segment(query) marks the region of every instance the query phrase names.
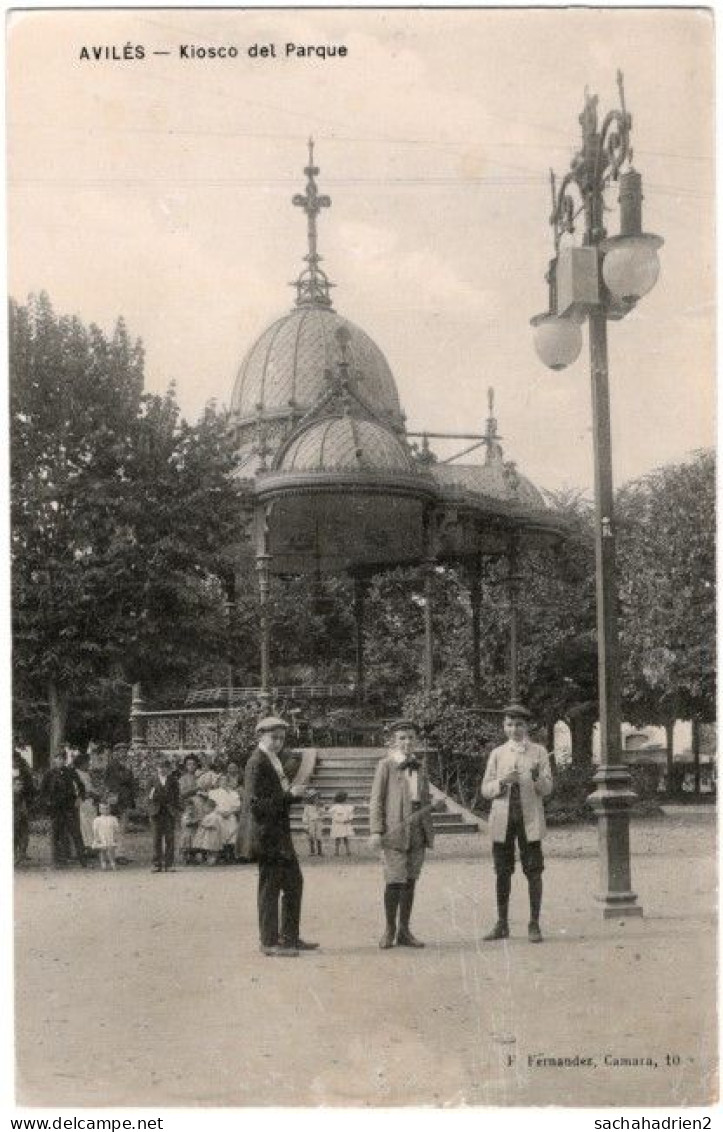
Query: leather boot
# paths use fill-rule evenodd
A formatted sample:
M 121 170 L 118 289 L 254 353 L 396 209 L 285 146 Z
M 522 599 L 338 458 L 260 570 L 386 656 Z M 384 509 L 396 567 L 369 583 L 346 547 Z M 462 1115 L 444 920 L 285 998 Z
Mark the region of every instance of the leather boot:
M 416 881 L 409 880 L 401 889 L 400 910 L 400 923 L 396 941 L 398 946 L 403 946 L 422 949 L 425 945 L 412 934 L 409 925 L 414 898 Z
M 542 942 L 542 936 L 539 923 L 542 895 L 542 876 L 538 874 L 529 876 L 528 881 L 530 908 L 530 922 L 528 926 L 528 938 L 530 942 L 535 943 Z
M 483 937 L 483 941 L 494 941 L 509 938 L 508 914 L 510 890 L 510 879 L 504 875 L 497 875 L 496 890 L 498 915 L 497 922 L 490 932 Z
M 396 926 L 397 912 L 400 900 L 400 886 L 395 884 L 387 884 L 384 893 L 384 902 L 386 921 L 386 928 L 384 933 L 380 940 L 379 945 L 380 949 L 388 949 L 394 946 L 396 931 Z
M 483 938 L 484 941 L 494 941 L 509 938 L 509 926 L 507 920 L 498 919 L 497 923 L 494 926 Z

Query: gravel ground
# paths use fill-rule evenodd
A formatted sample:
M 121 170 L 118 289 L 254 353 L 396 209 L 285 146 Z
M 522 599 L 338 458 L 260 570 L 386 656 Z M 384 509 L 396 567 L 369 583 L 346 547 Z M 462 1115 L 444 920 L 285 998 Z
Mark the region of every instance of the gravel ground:
M 30 849 L 36 860 L 15 873 L 17 1096 L 20 1104 L 165 1106 L 482 1104 L 671 1105 L 709 1103 L 716 1095 L 716 890 L 714 814 L 708 812 L 633 823 L 633 877 L 646 918 L 603 922 L 593 896 L 597 887 L 596 832 L 593 827 L 553 830 L 547 843 L 542 947 L 531 948 L 526 938 L 526 904 L 520 875 L 516 874 L 512 906 L 513 939 L 500 945 L 480 942 L 495 904 L 487 838 L 441 837 L 420 881 L 413 925 L 428 947 L 379 952 L 382 884 L 378 865 L 359 842 L 352 859 L 305 860 L 303 933 L 322 942 L 322 950 L 293 960 L 269 960 L 258 952 L 255 909 L 256 870 L 251 866 L 182 869 L 171 875 L 152 875 L 146 866 L 147 833 L 128 840 L 136 863 L 113 874 L 72 869 L 56 872 L 41 866 L 36 838 Z

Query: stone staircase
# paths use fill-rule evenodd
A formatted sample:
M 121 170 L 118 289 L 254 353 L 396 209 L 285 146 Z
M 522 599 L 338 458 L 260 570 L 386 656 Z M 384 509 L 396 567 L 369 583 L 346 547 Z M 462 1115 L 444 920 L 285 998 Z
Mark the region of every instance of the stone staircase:
M 374 775 L 378 761 L 387 753 L 384 748 L 316 748 L 314 763 L 307 785 L 318 791 L 321 803 L 327 807 L 332 804 L 337 791 L 344 790 L 347 794 L 347 803 L 355 806 L 354 831 L 356 836 L 365 837 L 369 835 L 369 802 Z M 435 834 L 469 834 L 477 832 L 478 826 L 464 811 L 439 791 L 435 791 L 433 817 Z M 291 820 L 292 832 L 303 832 L 301 821 L 303 802 L 292 807 Z M 324 824 L 324 832 L 327 837 L 331 823 L 328 817 Z

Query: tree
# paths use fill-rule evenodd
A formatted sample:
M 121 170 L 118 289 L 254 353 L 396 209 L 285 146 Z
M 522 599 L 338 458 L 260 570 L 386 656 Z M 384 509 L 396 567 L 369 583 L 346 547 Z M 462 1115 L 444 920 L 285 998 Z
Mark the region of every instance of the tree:
M 12 567 L 15 691 L 17 705 L 48 700 L 51 751 L 62 747 L 71 698 L 86 700 L 97 683 L 122 676 L 127 683 L 185 678 L 200 659 L 226 659 L 230 635 L 225 621 L 223 580 L 230 568 L 225 550 L 239 539 L 245 510 L 232 477 L 233 449 L 222 417 L 210 406 L 195 426 L 182 421 L 172 390 L 163 397 L 143 395 L 143 352 L 140 342 L 132 342 L 121 319 L 108 340 L 96 326 L 85 328 L 78 319 L 56 318 L 46 295 L 22 305 L 10 304 Z
M 668 734 L 668 771 L 672 772 L 672 727 L 676 718 L 691 718 L 696 739 L 699 722 L 715 719 L 716 686 L 715 459 L 713 451 L 702 451 L 686 462 L 663 467 L 621 490 L 618 503 L 621 642 L 626 713 L 637 721 L 664 725 Z
M 16 689 L 21 693 L 42 686 L 49 702 L 51 750 L 62 746 L 71 689 L 80 689 L 95 677 L 103 650 L 105 631 L 96 614 L 102 590 L 96 564 L 110 526 L 108 495 L 141 396 L 143 355 L 140 343 L 131 344 L 121 321 L 109 341 L 94 327 L 87 329 L 76 319 L 56 318 L 47 296 L 42 295 L 23 308 L 11 301 L 9 333 L 11 416 L 11 541 Z

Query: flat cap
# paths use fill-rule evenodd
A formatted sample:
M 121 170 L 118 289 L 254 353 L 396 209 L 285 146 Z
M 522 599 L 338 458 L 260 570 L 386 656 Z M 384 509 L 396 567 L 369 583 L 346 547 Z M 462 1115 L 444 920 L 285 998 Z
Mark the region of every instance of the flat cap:
M 261 719 L 256 725 L 255 732 L 259 734 L 279 729 L 288 730 L 290 724 L 277 716 L 268 716 Z
M 420 732 L 420 727 L 415 721 L 407 718 L 400 718 L 390 722 L 386 725 L 385 729 L 388 734 L 392 734 L 396 731 L 409 729 L 415 731 L 418 735 Z
M 531 717 L 531 712 L 523 705 L 517 702 L 505 706 L 503 710 L 503 714 L 505 717 L 516 718 L 524 720 L 529 720 Z

